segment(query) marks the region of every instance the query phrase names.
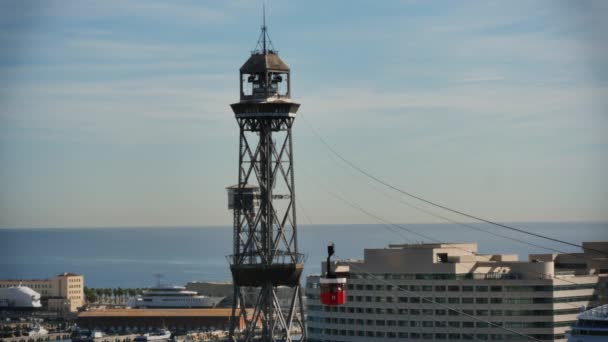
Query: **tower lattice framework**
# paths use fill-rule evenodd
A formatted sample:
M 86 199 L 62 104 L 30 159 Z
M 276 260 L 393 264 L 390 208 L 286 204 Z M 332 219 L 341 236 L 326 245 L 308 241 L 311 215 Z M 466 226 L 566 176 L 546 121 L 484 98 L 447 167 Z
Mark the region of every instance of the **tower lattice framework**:
M 297 327 L 301 330 L 302 341 L 306 341 L 306 330 L 304 324 L 303 294 L 300 287 L 300 280 L 304 265 L 304 256 L 298 252 L 295 185 L 294 178 L 292 128 L 299 105 L 291 100 L 290 69 L 279 57 L 269 41 L 265 23 L 256 48 L 240 70 L 240 101 L 231 105 L 239 127 L 239 168 L 238 183 L 228 188 L 229 208 L 233 210 L 234 220 L 233 253 L 229 258 L 234 288 L 230 336 L 234 339 L 249 341 L 291 341 L 292 328 Z M 236 330 L 243 321 L 246 325 L 242 331 Z M 278 287 L 282 295 L 278 296 Z

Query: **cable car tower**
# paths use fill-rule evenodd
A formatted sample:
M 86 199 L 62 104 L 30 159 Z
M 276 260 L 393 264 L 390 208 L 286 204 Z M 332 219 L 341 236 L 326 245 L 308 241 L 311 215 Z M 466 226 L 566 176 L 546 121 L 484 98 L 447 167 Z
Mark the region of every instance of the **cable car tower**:
M 233 210 L 234 227 L 233 238 L 233 254 L 228 257 L 234 285 L 234 289 L 230 333 L 231 339 L 241 339 L 234 333 L 242 319 L 246 325 L 241 337 L 244 341 L 292 341 L 290 332 L 295 323 L 301 327 L 302 341 L 306 341 L 306 333 L 300 279 L 304 265 L 304 256 L 298 252 L 292 134 L 292 127 L 300 104 L 291 101 L 290 69 L 279 57 L 269 38 L 264 20 L 256 48 L 240 69 L 240 101 L 231 105 L 240 130 L 238 183 L 228 188 L 229 209 Z M 280 301 L 276 290 L 280 285 L 289 289 L 289 301 Z M 256 299 L 254 303 L 245 303 L 245 297 L 253 292 Z

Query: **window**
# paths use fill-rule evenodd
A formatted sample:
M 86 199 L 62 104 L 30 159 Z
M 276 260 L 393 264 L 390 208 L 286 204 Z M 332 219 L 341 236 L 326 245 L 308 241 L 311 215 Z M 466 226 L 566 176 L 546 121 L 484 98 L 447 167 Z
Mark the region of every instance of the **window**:
M 476 298 L 475 302 L 477 303 L 475 304 L 487 304 L 488 302 L 488 298 Z
M 462 291 L 465 292 L 472 292 L 473 290 L 473 286 L 462 286 Z
M 502 286 L 491 286 L 490 289 L 491 292 L 502 292 Z
M 450 297 L 452 298 L 448 298 L 448 303 L 451 304 L 460 304 L 460 298 L 456 297 Z
M 449 286 L 448 287 L 448 291 L 451 292 L 458 292 L 459 290 L 459 286 L 451 285 Z
M 445 292 L 446 290 L 446 286 L 435 286 L 435 291 L 440 292 Z
M 490 302 L 493 304 L 502 304 L 503 301 L 502 298 L 491 298 Z
M 488 286 L 476 286 L 475 288 L 476 292 L 487 292 L 488 290 Z
M 474 302 L 474 298 L 462 298 L 462 304 L 473 304 Z

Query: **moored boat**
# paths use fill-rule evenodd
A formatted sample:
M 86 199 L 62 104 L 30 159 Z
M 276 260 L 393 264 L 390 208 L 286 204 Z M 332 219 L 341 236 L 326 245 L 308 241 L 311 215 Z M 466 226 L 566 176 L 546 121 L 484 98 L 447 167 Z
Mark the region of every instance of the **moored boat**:
M 189 291 L 180 286 L 158 286 L 145 291 L 142 295 L 130 299 L 127 305 L 133 308 L 211 308 L 216 306 L 225 297 L 214 297 L 199 295 L 194 291 Z
M 171 337 L 171 333 L 170 331 L 165 329 L 161 329 L 161 330 L 140 335 L 135 338 L 134 341 L 140 342 L 153 341 L 163 341 L 167 340 Z

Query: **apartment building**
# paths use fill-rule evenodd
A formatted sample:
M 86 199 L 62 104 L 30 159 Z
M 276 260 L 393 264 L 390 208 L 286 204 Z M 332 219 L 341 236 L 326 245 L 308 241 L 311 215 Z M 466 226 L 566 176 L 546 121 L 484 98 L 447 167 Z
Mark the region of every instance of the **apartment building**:
M 66 272 L 47 279 L 32 279 L 22 280 L 18 279 L 12 280 L 0 280 L 0 288 L 4 288 L 21 285 L 26 286 L 41 294 L 43 304 L 49 311 L 66 311 L 75 312 L 77 309 L 85 304 L 84 289 L 84 276 Z
M 310 341 L 443 341 L 483 340 L 530 341 L 523 334 L 545 341 L 566 341 L 565 335 L 582 309 L 598 305 L 605 300 L 608 262 L 604 253 L 554 254 L 530 255 L 528 261 L 518 261 L 518 255 L 478 255 L 476 243 L 453 244 L 415 244 L 391 245 L 382 249 L 364 249 L 364 260 L 345 260 L 334 262 L 330 265 L 337 273 L 348 277 L 347 290 L 347 304 L 340 306 L 323 306 L 319 300 L 319 276 L 308 276 L 306 289 L 308 314 L 307 330 Z M 583 244 L 594 250 L 608 251 L 608 242 Z

